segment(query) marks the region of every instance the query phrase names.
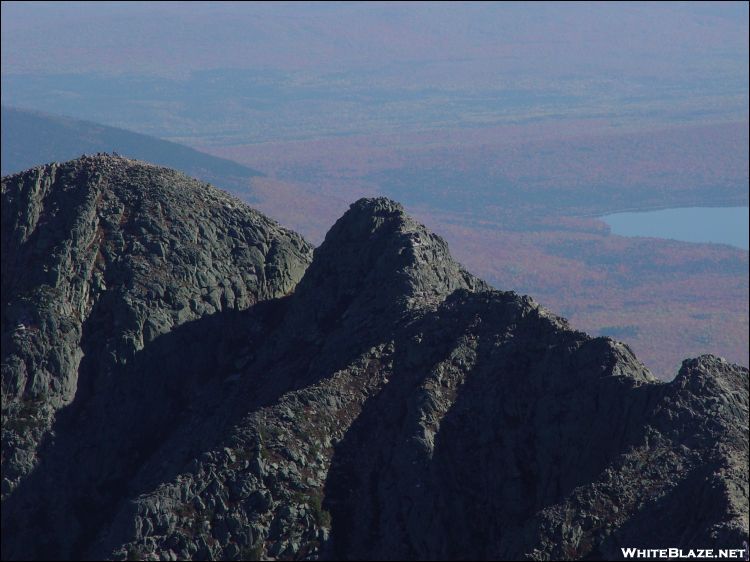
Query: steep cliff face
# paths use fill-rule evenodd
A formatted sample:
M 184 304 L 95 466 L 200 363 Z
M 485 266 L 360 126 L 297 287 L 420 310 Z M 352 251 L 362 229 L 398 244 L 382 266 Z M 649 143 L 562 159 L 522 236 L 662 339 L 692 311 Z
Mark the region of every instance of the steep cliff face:
M 28 396 L 48 407 L 52 429 L 38 447 L 25 447 L 15 428 L 3 433 L 4 461 L 35 452 L 35 471 L 13 469 L 3 506 L 3 558 L 226 559 L 498 559 L 619 558 L 621 546 L 740 547 L 748 532 L 748 370 L 709 356 L 687 361 L 673 383 L 657 382 L 624 344 L 580 333 L 527 297 L 492 289 L 456 264 L 443 241 L 407 216 L 399 205 L 385 199 L 359 200 L 333 227 L 306 269 L 310 249 L 298 237 L 212 190 L 158 168 L 159 187 L 139 187 L 143 223 L 161 208 L 153 203 L 169 192 L 176 231 L 181 234 L 160 254 L 148 228 L 126 230 L 127 245 L 113 246 L 110 226 L 100 238 L 108 268 L 135 260 L 125 249 L 141 244 L 148 265 L 108 300 L 70 280 L 53 308 L 36 293 L 6 292 L 5 287 L 36 287 L 15 282 L 11 270 L 30 277 L 40 256 L 24 257 L 24 225 L 38 222 L 20 197 L 51 170 L 3 179 L 3 242 L 20 257 L 3 264 L 3 305 L 12 313 L 25 303 L 74 328 L 31 341 L 42 357 L 71 352 L 65 370 L 48 362 L 29 363 L 10 312 L 3 315 L 3 389 L 11 397 L 8 417 L 13 428 L 26 419 L 12 410 Z M 154 169 L 130 162 L 92 159 L 61 167 L 112 165 L 121 171 L 99 192 L 91 181 L 78 197 L 128 198 L 134 193 L 130 178 Z M 141 291 L 153 275 L 187 281 L 183 308 L 165 304 Z M 239 283 L 212 299 L 200 276 L 213 267 Z M 50 235 L 51 248 L 81 246 L 76 230 L 62 225 Z M 68 204 L 89 232 L 107 207 Z M 55 200 L 76 200 L 65 179 L 41 189 Z M 174 319 L 150 338 L 141 327 L 162 315 Z M 138 303 L 139 321 L 121 320 L 120 303 Z M 57 390 L 34 394 L 38 379 L 68 381 Z M 13 202 L 7 217 L 20 217 L 6 236 L 6 195 Z M 214 238 L 193 238 L 208 223 L 214 223 Z M 76 332 L 75 311 L 84 319 Z M 114 283 L 104 274 L 107 294 Z M 187 307 L 191 315 L 174 317 Z

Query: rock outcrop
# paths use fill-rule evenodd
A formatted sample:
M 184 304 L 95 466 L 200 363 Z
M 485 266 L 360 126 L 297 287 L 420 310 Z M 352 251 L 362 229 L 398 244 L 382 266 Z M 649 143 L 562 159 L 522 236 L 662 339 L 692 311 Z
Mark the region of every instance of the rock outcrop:
M 312 249 L 300 236 L 284 229 L 227 194 L 170 170 L 111 156 L 86 157 L 63 165 L 53 164 L 2 179 L 2 301 L 3 497 L 36 464 L 35 450 L 59 408 L 97 394 L 99 386 L 110 386 L 116 371 L 151 342 L 187 322 L 221 312 L 246 309 L 261 301 L 282 296 L 292 290 L 311 260 Z
M 360 200 L 335 224 L 311 260 L 309 245 L 231 198 L 173 172 L 122 159 L 88 158 L 3 179 L 3 559 L 620 559 L 620 547 L 739 548 L 748 535 L 748 370 L 711 356 L 686 361 L 672 383 L 658 382 L 623 343 L 578 332 L 526 296 L 493 290 L 452 260 L 445 242 L 408 217 L 397 203 L 384 199 Z

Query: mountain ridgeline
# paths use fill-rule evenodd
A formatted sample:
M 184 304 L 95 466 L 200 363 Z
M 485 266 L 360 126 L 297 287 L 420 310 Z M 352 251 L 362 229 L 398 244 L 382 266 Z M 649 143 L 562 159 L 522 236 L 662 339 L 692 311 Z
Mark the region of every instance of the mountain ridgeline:
M 444 241 L 410 218 L 399 204 L 383 198 L 355 202 L 317 248 L 223 192 L 174 171 L 120 157 L 98 156 L 39 167 L 2 179 L 2 559 L 230 559 L 620 559 L 622 547 L 740 548 L 748 533 L 748 370 L 710 355 L 686 360 L 673 382 L 658 382 L 623 343 L 578 332 L 528 297 L 493 289 L 454 262 Z
M 53 161 L 66 161 L 85 153 L 116 152 L 128 157 L 148 160 L 156 164 L 176 169 L 202 180 L 221 185 L 232 192 L 249 199 L 253 198 L 249 183 L 251 178 L 263 175 L 262 173 L 232 161 L 210 155 L 183 145 L 123 129 L 92 122 L 11 107 L 3 106 L 0 124 L 2 167 L 3 176 Z

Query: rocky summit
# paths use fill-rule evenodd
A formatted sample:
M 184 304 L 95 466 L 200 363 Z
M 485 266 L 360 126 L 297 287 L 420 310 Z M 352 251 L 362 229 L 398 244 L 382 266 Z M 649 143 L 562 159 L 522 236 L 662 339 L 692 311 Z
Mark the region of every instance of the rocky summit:
M 166 169 L 118 157 L 101 155 L 37 168 L 2 179 L 2 558 L 7 560 L 350 559 L 620 559 L 622 548 L 741 548 L 748 535 L 748 370 L 709 355 L 686 361 L 672 383 L 658 382 L 623 343 L 578 332 L 528 297 L 493 289 L 454 262 L 444 241 L 407 216 L 401 206 L 387 199 L 360 199 L 333 227 L 315 252 L 303 239 L 215 188 Z

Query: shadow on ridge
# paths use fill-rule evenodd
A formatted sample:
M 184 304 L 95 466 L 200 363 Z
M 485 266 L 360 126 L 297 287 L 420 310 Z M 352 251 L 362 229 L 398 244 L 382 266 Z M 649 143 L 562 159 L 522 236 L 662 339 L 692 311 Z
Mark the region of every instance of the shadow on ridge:
M 238 358 L 249 363 L 283 313 L 287 298 L 258 303 L 247 311 L 224 311 L 185 323 L 147 343 L 144 348 L 128 357 L 119 354 L 97 336 L 103 323 L 112 322 L 111 313 L 94 309 L 85 325 L 82 339 L 85 355 L 79 367 L 78 390 L 72 403 L 58 412 L 54 425 L 38 449 L 39 464 L 6 501 L 2 511 L 2 559 L 74 559 L 83 557 L 99 532 L 107 526 L 123 503 L 182 472 L 189 460 L 218 445 L 234 422 L 246 413 L 275 401 L 284 388 L 269 386 L 237 370 Z M 192 432 L 176 432 L 183 424 L 191 424 Z M 174 455 L 158 455 L 166 445 Z M 147 464 L 154 470 L 138 475 Z

